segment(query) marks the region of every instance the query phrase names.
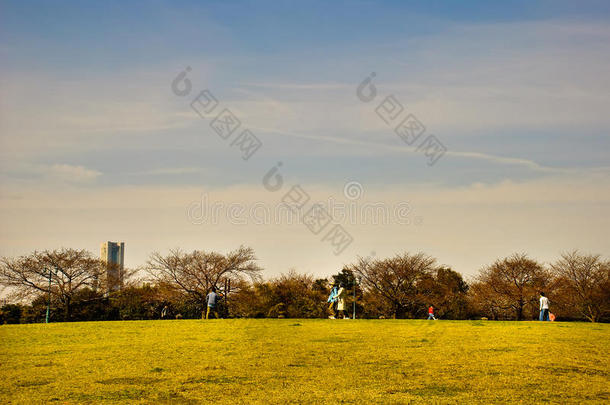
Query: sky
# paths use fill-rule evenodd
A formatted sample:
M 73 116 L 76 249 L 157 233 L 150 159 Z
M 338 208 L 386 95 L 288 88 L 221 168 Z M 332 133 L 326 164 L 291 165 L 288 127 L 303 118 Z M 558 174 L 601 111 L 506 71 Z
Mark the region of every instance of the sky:
M 215 2 L 18 2 L 0 1 L 0 256 L 16 256 L 39 250 L 72 247 L 98 254 L 101 241 L 125 241 L 127 267 L 143 267 L 151 252 L 180 248 L 228 252 L 243 244 L 254 248 L 265 277 L 273 277 L 291 269 L 326 278 L 361 256 L 385 257 L 404 252 L 425 252 L 468 277 L 495 260 L 521 251 L 546 264 L 572 249 L 610 256 L 610 113 L 610 3 L 606 1 L 488 1 Z M 319 202 L 327 209 L 327 226 L 315 228 L 284 214 L 295 192 L 309 196 L 300 214 Z M 425 130 L 413 143 L 403 140 L 394 130 L 406 116 L 414 117 Z M 226 108 L 241 125 L 225 139 L 213 130 L 213 120 Z M 204 89 L 219 103 L 202 117 L 190 105 Z M 247 160 L 238 139 L 247 128 L 262 144 Z M 441 157 L 422 146 L 427 138 L 440 142 Z M 278 175 L 283 180 L 279 191 L 269 185 Z M 376 95 L 370 99 L 362 94 L 374 87 Z M 184 72 L 189 86 L 178 76 Z

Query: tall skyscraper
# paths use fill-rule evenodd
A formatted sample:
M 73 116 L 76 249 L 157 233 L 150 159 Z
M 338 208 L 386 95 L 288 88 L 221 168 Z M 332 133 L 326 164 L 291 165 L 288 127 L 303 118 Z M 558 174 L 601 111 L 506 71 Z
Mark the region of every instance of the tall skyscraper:
M 101 244 L 100 257 L 104 265 L 102 272 L 101 283 L 100 287 L 106 291 L 116 291 L 121 289 L 123 284 L 124 262 L 124 256 L 125 246 L 124 242 L 112 242 L 108 241 Z

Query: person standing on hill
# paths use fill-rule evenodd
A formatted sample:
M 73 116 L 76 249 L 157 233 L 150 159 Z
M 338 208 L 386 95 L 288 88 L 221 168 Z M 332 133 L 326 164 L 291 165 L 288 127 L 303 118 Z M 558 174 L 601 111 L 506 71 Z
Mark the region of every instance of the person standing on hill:
M 549 321 L 549 301 L 544 292 L 540 292 L 540 311 L 539 320 L 542 321 Z
M 216 292 L 216 288 L 212 286 L 212 289 L 210 293 L 208 293 L 206 297 L 207 309 L 205 317 L 206 321 L 209 318 L 211 312 L 215 318 L 218 318 L 218 314 L 217 309 L 216 309 L 219 296 Z
M 337 299 L 338 293 L 337 286 L 333 285 L 329 296 L 327 300 L 328 303 L 330 303 L 329 308 L 332 314 L 328 317 L 331 319 L 335 319 L 336 315 Z
M 434 307 L 431 305 L 428 309 L 428 320 L 436 320 L 435 316 L 434 315 Z
M 337 292 L 337 308 L 338 316 L 337 314 L 338 317 L 340 313 L 343 317 L 343 319 L 349 319 L 346 312 L 346 303 L 347 291 L 344 287 L 344 286 L 343 282 L 342 284 L 341 282 L 339 290 Z

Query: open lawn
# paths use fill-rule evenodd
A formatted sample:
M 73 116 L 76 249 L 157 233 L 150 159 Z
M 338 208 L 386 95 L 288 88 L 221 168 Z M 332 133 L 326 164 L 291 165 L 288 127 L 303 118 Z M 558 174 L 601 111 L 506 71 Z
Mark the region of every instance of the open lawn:
M 87 403 L 196 403 L 213 401 L 240 403 L 501 403 L 508 402 L 597 403 L 610 401 L 610 324 L 469 321 L 370 320 L 210 320 L 141 321 L 6 325 L 0 326 L 0 403 Z

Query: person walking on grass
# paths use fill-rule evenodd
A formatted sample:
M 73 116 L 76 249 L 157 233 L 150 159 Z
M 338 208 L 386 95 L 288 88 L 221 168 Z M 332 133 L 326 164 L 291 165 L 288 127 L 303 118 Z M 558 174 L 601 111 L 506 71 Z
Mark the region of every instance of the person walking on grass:
M 218 318 L 218 314 L 217 309 L 216 309 L 219 296 L 216 292 L 216 288 L 212 286 L 212 289 L 210 293 L 208 293 L 206 297 L 207 309 L 205 317 L 206 321 L 209 318 L 211 312 L 217 320 Z
M 331 310 L 331 316 L 330 314 L 329 319 L 335 319 L 336 315 L 337 301 L 338 292 L 337 287 L 336 285 L 333 285 L 329 296 L 326 303 L 330 303 L 329 308 L 330 312 Z
M 341 315 L 344 319 L 349 319 L 346 312 L 346 304 L 347 290 L 343 287 L 345 287 L 343 283 L 341 283 L 339 288 L 337 292 L 337 311 L 338 315 L 337 316 Z
M 549 301 L 544 292 L 540 292 L 540 311 L 539 320 L 542 321 L 549 321 Z
M 428 309 L 428 320 L 436 320 L 435 316 L 434 315 L 434 307 L 431 305 Z

